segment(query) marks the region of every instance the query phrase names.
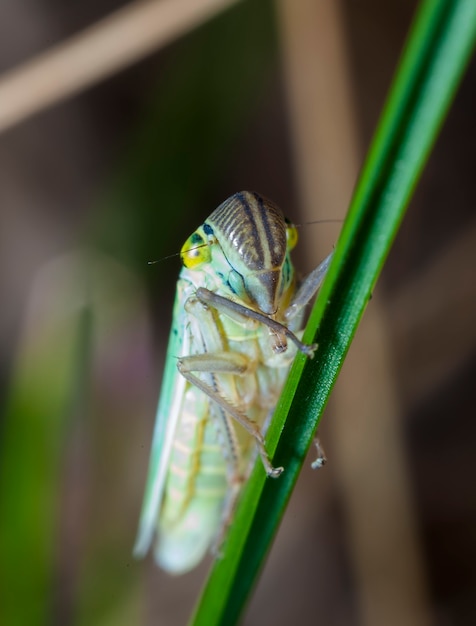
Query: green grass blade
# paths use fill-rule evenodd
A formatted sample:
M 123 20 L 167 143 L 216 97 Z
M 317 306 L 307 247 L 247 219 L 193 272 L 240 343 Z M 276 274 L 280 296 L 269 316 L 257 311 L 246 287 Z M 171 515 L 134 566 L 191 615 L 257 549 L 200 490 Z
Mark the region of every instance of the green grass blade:
M 308 342 L 314 336 L 319 343 L 319 352 L 313 361 L 297 357 L 267 438 L 268 449 L 274 453 L 274 465 L 284 465 L 285 471 L 278 480 L 266 479 L 261 465 L 257 465 L 245 489 L 220 560 L 215 562 L 191 623 L 197 625 L 234 624 L 238 620 L 261 567 L 297 477 L 333 384 L 394 238 L 413 190 L 450 104 L 475 43 L 476 33 L 476 3 L 472 0 L 428 0 L 422 4 L 414 23 L 381 120 L 355 192 L 330 270 L 314 308 L 305 337 Z

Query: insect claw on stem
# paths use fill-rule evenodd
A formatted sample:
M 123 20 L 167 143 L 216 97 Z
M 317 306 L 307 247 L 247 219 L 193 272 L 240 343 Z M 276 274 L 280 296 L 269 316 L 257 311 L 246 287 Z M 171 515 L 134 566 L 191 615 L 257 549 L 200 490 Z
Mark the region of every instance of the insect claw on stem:
M 318 348 L 318 344 L 317 343 L 311 344 L 307 344 L 301 343 L 301 346 L 298 346 L 301 352 L 302 352 L 311 359 L 314 358 L 316 352 Z
M 285 468 L 281 466 L 281 467 L 274 468 L 274 466 L 271 470 L 267 471 L 267 475 L 272 478 L 277 478 L 283 473 L 284 469 Z

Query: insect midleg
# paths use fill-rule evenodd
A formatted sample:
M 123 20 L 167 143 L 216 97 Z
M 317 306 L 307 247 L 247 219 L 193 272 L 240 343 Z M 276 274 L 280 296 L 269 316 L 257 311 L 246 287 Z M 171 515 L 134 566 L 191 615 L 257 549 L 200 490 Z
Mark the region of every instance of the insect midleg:
M 216 378 L 210 382 L 196 375 L 197 372 L 213 374 L 229 374 L 237 376 L 244 375 L 252 371 L 254 365 L 246 354 L 230 351 L 227 339 L 221 330 L 216 308 L 203 303 L 198 297 L 192 296 L 185 302 L 185 310 L 193 317 L 199 328 L 206 329 L 206 333 L 200 333 L 203 343 L 203 353 L 182 356 L 177 365 L 180 373 L 192 384 L 201 390 L 229 415 L 242 426 L 254 439 L 267 474 L 274 477 L 282 473 L 282 468 L 273 468 L 265 449 L 263 435 L 259 426 L 247 416 L 242 408 L 236 406 L 236 399 L 231 399 L 225 394 L 220 392 L 220 380 Z
M 183 375 L 186 380 L 198 388 L 234 419 L 254 438 L 267 475 L 273 477 L 278 477 L 283 471 L 282 467 L 274 468 L 271 462 L 265 448 L 263 435 L 260 428 L 255 422 L 251 420 L 238 408 L 232 405 L 229 400 L 220 394 L 217 390 L 197 376 L 192 372 L 196 371 L 212 373 L 218 373 L 222 372 L 230 373 L 230 367 L 234 354 L 228 354 L 221 364 L 220 359 L 220 355 L 213 355 L 205 354 L 203 355 L 194 355 L 183 357 L 178 361 L 177 365 L 179 372 Z M 242 357 L 237 362 L 235 371 L 231 373 L 239 374 L 243 372 L 242 365 L 242 358 L 247 358 L 243 355 L 236 355 Z
M 227 373 L 235 375 L 243 375 L 249 371 L 250 367 L 250 360 L 246 355 L 235 352 L 225 352 L 218 354 L 207 352 L 208 353 L 186 356 L 181 358 L 180 361 L 186 360 L 194 364 L 190 371 L 214 373 Z

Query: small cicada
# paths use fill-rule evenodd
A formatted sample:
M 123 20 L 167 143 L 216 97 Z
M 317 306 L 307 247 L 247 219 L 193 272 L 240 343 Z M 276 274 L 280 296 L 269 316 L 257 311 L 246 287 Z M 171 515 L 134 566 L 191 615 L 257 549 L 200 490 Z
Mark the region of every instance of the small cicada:
M 301 283 L 297 279 L 289 254 L 297 241 L 297 229 L 285 219 L 277 206 L 257 193 L 241 191 L 222 203 L 187 240 L 181 250 L 183 266 L 178 282 L 166 363 L 153 440 L 148 477 L 135 554 L 145 555 L 156 535 L 154 551 L 157 563 L 169 573 L 183 573 L 197 565 L 209 548 L 218 544 L 231 518 L 238 493 L 258 452 L 268 477 L 278 477 L 284 468 L 272 466 L 265 448 L 264 431 L 271 417 L 297 350 L 312 357 L 316 347 L 301 343 L 305 306 L 314 296 L 327 270 L 330 256 Z

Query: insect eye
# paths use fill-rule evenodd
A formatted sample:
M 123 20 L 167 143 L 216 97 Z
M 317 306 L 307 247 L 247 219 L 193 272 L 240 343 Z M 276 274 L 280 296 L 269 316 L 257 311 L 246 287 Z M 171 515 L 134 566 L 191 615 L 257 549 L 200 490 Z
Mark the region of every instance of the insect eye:
M 209 247 L 202 236 L 199 232 L 195 232 L 188 238 L 182 247 L 180 254 L 184 266 L 189 269 L 196 269 L 198 266 L 211 260 L 211 256 Z
M 287 246 L 288 250 L 292 250 L 296 245 L 298 241 L 298 232 L 296 226 L 287 221 L 286 226 L 286 230 Z

